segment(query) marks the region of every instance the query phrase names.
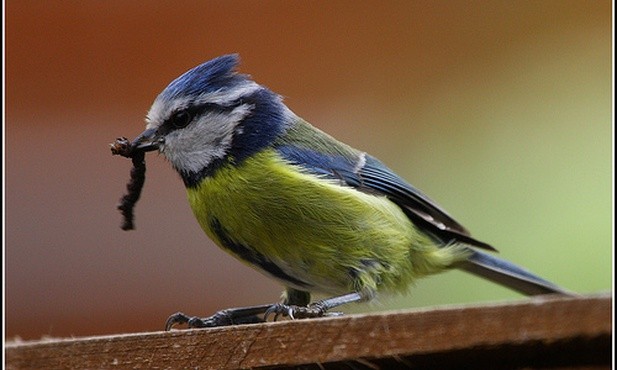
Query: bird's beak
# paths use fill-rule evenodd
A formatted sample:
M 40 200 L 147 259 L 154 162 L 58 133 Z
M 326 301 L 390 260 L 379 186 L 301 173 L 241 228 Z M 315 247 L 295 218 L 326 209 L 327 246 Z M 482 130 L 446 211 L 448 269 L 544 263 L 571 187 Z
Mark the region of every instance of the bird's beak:
M 143 152 L 147 152 L 152 151 L 159 149 L 164 140 L 162 136 L 158 132 L 155 128 L 150 128 L 141 133 L 138 137 L 135 138 L 131 144 L 132 150 L 138 150 Z

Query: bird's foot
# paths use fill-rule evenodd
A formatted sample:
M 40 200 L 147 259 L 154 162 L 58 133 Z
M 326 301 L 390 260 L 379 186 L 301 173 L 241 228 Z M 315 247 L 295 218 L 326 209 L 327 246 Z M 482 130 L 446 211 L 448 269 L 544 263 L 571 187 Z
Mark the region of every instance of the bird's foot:
M 308 300 L 308 295 L 303 295 L 298 299 L 294 301 L 298 305 L 282 303 L 235 308 L 231 308 L 220 311 L 211 316 L 204 318 L 186 315 L 180 312 L 173 314 L 167 319 L 164 330 L 169 331 L 176 325 L 186 325 L 190 328 L 199 328 L 214 327 L 244 324 L 262 323 L 267 321 L 270 316 L 274 315 L 273 321 L 275 321 L 280 317 L 287 317 L 291 319 L 299 319 L 325 317 L 341 316 L 343 312 L 332 312 L 328 310 L 346 304 L 360 301 L 365 299 L 362 293 L 356 292 L 351 293 L 322 300 L 306 305 L 303 303 Z
M 211 316 L 202 318 L 195 316 L 189 316 L 181 312 L 178 312 L 170 316 L 165 323 L 165 330 L 168 331 L 177 325 L 185 325 L 189 328 L 201 328 L 227 326 L 234 325 L 260 323 L 265 321 L 257 315 L 264 312 L 269 306 L 255 306 L 251 307 L 233 308 L 219 311 Z
M 177 325 L 187 325 L 188 328 L 200 328 L 224 326 L 228 326 L 233 324 L 231 319 L 224 311 L 220 311 L 211 316 L 203 318 L 195 316 L 189 316 L 181 312 L 178 312 L 170 316 L 165 323 L 165 330 L 168 331 L 173 327 Z

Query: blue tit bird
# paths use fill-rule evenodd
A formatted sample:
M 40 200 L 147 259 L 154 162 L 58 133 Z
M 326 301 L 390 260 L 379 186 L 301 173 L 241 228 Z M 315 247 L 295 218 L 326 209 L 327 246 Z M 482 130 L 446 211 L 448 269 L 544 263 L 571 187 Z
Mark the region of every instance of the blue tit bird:
M 202 229 L 220 247 L 243 262 L 280 282 L 286 289 L 283 302 L 274 304 L 225 310 L 206 318 L 190 317 L 178 312 L 167 321 L 167 329 L 180 322 L 195 327 L 222 325 L 244 322 L 257 314 L 287 315 L 296 318 L 324 316 L 333 308 L 347 303 L 371 300 L 378 293 L 404 293 L 416 279 L 454 268 L 461 269 L 528 295 L 557 293 L 566 294 L 565 290 L 513 264 L 482 251 L 494 251 L 493 247 L 472 237 L 466 229 L 426 195 L 408 183 L 374 157 L 343 143 L 314 127 L 291 111 L 277 94 L 235 70 L 240 60 L 237 55 L 227 55 L 213 59 L 190 70 L 173 81 L 158 95 L 148 113 L 146 130 L 132 142 L 133 149 L 142 152 L 157 150 L 168 160 L 184 182 L 191 208 Z M 310 293 L 322 293 L 333 297 L 310 304 Z

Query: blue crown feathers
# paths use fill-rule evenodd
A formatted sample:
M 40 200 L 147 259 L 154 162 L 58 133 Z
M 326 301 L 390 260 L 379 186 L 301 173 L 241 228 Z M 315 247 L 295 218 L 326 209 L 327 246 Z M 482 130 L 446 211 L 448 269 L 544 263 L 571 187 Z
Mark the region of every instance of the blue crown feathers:
M 240 59 L 238 54 L 230 54 L 215 58 L 189 70 L 173 81 L 165 88 L 161 94 L 164 98 L 169 99 L 186 96 L 197 96 L 203 93 L 212 92 L 224 89 L 232 88 L 247 81 L 248 75 L 239 74 L 235 71 Z

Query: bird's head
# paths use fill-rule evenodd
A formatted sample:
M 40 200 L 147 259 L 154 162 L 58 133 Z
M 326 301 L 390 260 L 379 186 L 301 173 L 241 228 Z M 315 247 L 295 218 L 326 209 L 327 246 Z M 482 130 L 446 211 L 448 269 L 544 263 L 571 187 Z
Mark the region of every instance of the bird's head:
M 282 102 L 281 97 L 264 87 L 251 80 L 249 76 L 235 72 L 240 57 L 234 54 L 219 57 L 204 63 L 188 71 L 173 81 L 158 95 L 147 114 L 146 129 L 133 143 L 135 149 L 146 151 L 157 150 L 166 157 L 180 174 L 187 186 L 194 186 L 203 178 L 210 175 L 221 165 L 227 163 L 240 163 L 251 155 L 269 145 L 283 132 L 292 114 Z

